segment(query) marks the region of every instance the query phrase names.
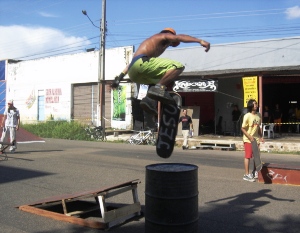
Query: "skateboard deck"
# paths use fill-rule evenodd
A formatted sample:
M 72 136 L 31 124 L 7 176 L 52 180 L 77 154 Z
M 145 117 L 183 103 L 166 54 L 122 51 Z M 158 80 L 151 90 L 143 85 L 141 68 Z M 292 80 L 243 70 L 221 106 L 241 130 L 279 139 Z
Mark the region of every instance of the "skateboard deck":
M 258 172 L 262 169 L 263 165 L 263 163 L 261 159 L 260 152 L 258 145 L 256 140 L 253 140 L 252 142 L 251 140 L 253 155 L 256 168 L 257 173 Z
M 177 133 L 179 117 L 182 103 L 182 100 L 180 95 L 176 93 L 170 91 L 170 95 L 174 98 L 175 102 L 174 104 L 162 104 L 162 109 L 160 119 L 159 129 L 158 133 L 158 137 L 156 145 L 156 151 L 159 156 L 163 158 L 169 158 L 171 155 L 173 151 L 175 143 L 175 141 Z

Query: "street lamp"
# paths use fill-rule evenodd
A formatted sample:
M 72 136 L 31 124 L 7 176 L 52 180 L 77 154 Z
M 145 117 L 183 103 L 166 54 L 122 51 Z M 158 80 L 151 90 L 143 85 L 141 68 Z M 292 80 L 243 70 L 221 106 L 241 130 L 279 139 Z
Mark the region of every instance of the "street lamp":
M 98 94 L 97 103 L 98 105 L 97 110 L 97 114 L 98 118 L 97 121 L 97 125 L 99 125 L 99 121 L 101 122 L 104 138 L 105 136 L 105 44 L 106 24 L 106 0 L 102 0 L 102 18 L 100 23 L 100 27 L 98 27 L 92 22 L 87 13 L 85 10 L 81 10 L 83 14 L 88 17 L 88 18 L 94 26 L 100 29 L 101 36 L 100 39 L 99 60 L 98 71 Z

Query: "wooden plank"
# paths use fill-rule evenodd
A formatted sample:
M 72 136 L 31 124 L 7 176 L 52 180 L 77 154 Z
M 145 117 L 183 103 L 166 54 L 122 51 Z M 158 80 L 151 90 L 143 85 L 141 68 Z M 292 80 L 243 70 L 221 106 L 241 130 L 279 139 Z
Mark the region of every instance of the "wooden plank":
M 64 194 L 51 197 L 47 198 L 28 204 L 29 205 L 33 206 L 34 205 L 45 204 L 50 203 L 61 202 L 61 200 L 66 200 L 71 201 L 69 200 L 74 199 L 76 200 L 90 197 L 94 197 L 98 196 L 99 193 L 127 186 L 133 184 L 137 184 L 141 182 L 137 179 L 135 180 L 129 181 L 124 183 L 113 186 L 103 188 L 99 189 L 91 190 L 80 192 L 75 193 L 71 194 Z
M 123 207 L 112 210 L 105 213 L 105 218 L 103 219 L 104 223 L 108 223 L 114 221 L 118 219 L 123 218 L 123 219 L 132 214 L 134 214 L 139 215 L 141 208 L 141 207 L 140 203 L 134 203 Z M 126 218 L 129 219 L 130 217 Z
M 97 221 L 85 220 L 80 218 L 72 217 L 74 216 L 69 216 L 62 214 L 45 210 L 41 209 L 26 205 L 22 205 L 24 206 L 19 206 L 19 209 L 23 211 L 50 218 L 56 220 L 67 222 L 75 224 L 92 228 L 101 229 L 106 229 L 108 225 Z
M 99 207 L 97 206 L 93 207 L 92 207 L 85 210 L 80 211 L 76 211 L 70 212 L 66 214 L 67 216 L 78 215 L 94 211 L 99 209 Z
M 66 203 L 65 200 L 62 200 L 62 204 L 64 213 L 65 214 L 69 213 L 67 211 Z
M 137 187 L 137 185 L 130 185 L 130 186 L 118 189 L 118 190 L 113 191 L 109 190 L 110 191 L 105 192 L 104 196 L 106 197 L 104 198 L 109 198 L 113 196 L 117 195 L 121 193 L 123 193 L 127 191 L 129 191 Z M 102 195 L 102 193 L 99 194 Z

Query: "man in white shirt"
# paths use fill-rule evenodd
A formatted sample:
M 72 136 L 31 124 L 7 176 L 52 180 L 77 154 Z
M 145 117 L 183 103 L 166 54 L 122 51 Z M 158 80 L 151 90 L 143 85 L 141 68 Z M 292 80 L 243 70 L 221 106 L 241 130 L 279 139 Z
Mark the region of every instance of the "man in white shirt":
M 2 147 L 2 146 L 1 142 L 5 142 L 9 131 L 10 137 L 10 142 L 14 145 L 10 146 L 10 152 L 14 152 L 17 147 L 16 142 L 16 132 L 19 128 L 20 122 L 20 116 L 19 111 L 13 104 L 13 100 L 9 100 L 7 104 L 8 104 L 8 106 L 5 110 L 4 115 L 1 126 L 3 129 L 0 143 L 0 147 Z

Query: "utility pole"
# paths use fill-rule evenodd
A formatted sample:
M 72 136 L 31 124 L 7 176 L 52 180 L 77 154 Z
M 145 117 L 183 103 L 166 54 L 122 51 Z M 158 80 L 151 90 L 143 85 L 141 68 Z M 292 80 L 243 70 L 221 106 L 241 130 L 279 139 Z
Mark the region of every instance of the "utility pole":
M 102 18 L 100 24 L 100 30 L 101 34 L 100 41 L 99 60 L 98 81 L 98 110 L 98 124 L 100 120 L 104 135 L 105 138 L 105 47 L 106 27 L 106 0 L 102 0 Z
M 90 21 L 93 25 L 94 26 L 100 29 L 100 38 L 99 42 L 100 46 L 99 52 L 98 73 L 98 83 L 97 90 L 98 88 L 97 103 L 97 126 L 99 126 L 99 122 L 100 123 L 103 129 L 103 133 L 104 139 L 106 139 L 105 130 L 105 83 L 106 85 L 105 78 L 105 48 L 106 26 L 106 0 L 102 0 L 102 17 L 100 23 L 100 27 L 96 26 L 89 17 L 86 11 L 82 9 L 82 13 L 86 16 L 87 16 Z

